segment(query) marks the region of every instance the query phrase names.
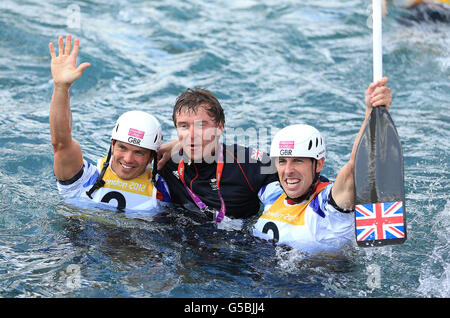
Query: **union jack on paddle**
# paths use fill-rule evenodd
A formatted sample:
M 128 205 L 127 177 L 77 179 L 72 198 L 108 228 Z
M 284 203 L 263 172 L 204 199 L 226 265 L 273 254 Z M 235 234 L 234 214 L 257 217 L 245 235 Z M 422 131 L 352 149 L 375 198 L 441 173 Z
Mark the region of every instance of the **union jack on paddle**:
M 366 241 L 392 239 L 405 238 L 404 210 L 402 201 L 395 202 L 375 203 L 357 205 L 355 206 L 356 214 L 356 230 L 357 242 Z

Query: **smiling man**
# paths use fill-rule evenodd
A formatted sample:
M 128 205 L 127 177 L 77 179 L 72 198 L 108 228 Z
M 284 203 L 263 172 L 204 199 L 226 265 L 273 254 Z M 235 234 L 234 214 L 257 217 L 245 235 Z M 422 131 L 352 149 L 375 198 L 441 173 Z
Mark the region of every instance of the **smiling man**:
M 70 107 L 70 87 L 90 64 L 85 62 L 76 67 L 76 60 L 79 48 L 79 40 L 75 38 L 73 50 L 71 52 L 71 36 L 67 35 L 65 47 L 63 38 L 59 36 L 59 55 L 57 56 L 52 43 L 49 44 L 51 59 L 51 70 L 54 82 L 54 89 L 50 106 L 49 120 L 54 156 L 54 172 L 57 179 L 58 190 L 64 198 L 84 198 L 110 205 L 122 210 L 154 211 L 160 202 L 170 202 L 170 197 L 164 179 L 155 174 L 156 169 L 151 169 L 150 164 L 156 161 L 156 154 L 162 141 L 161 125 L 155 117 L 142 111 L 130 111 L 121 115 L 112 130 L 111 137 L 111 145 L 107 156 L 98 161 L 97 168 L 83 158 L 80 144 L 71 136 L 72 115 Z
M 392 101 L 390 89 L 386 87 L 387 77 L 379 81 L 370 85 L 366 92 L 366 113 L 364 122 L 355 140 L 349 162 L 340 170 L 334 183 L 329 182 L 327 178 L 320 175 L 325 163 L 325 142 L 319 131 L 312 126 L 301 124 L 288 126 L 279 131 L 274 137 L 271 144 L 270 156 L 274 161 L 278 172 L 279 182 L 270 183 L 260 194 L 260 198 L 265 208 L 264 212 L 258 220 L 254 227 L 253 234 L 264 239 L 271 239 L 280 244 L 285 244 L 306 252 L 336 252 L 354 240 L 354 215 L 350 212 L 354 211 L 354 184 L 353 177 L 356 148 L 366 122 L 373 108 L 383 105 L 388 109 Z
M 209 91 L 202 89 L 188 89 L 177 98 L 173 112 L 173 121 L 177 130 L 178 140 L 170 158 L 159 171 L 168 184 L 173 202 L 192 210 L 201 211 L 219 223 L 225 218 L 245 219 L 257 214 L 260 210 L 259 191 L 266 185 L 276 180 L 275 170 L 268 174 L 261 173 L 264 167 L 270 167 L 270 158 L 261 154 L 254 156 L 254 150 L 240 145 L 226 145 L 220 142 L 220 137 L 223 131 L 225 123 L 225 117 L 223 109 L 216 97 Z

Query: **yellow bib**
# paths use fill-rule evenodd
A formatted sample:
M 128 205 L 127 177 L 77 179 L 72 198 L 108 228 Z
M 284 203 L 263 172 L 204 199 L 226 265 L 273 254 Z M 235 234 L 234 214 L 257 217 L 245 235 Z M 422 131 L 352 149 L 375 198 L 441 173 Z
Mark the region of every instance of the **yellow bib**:
M 316 186 L 314 195 L 306 202 L 299 204 L 291 205 L 286 203 L 287 194 L 284 191 L 277 199 L 270 207 L 270 208 L 261 215 L 261 218 L 287 223 L 294 225 L 305 225 L 305 211 L 310 203 L 320 192 L 324 190 L 327 185 L 331 183 L 327 182 L 319 182 Z
M 315 195 L 311 197 L 309 201 L 301 204 L 291 205 L 286 204 L 285 200 L 287 196 L 284 192 L 261 217 L 261 218 L 273 220 L 294 225 L 304 225 L 305 214 L 305 210 L 309 204 L 315 196 Z
M 111 170 L 109 165 L 103 177 L 105 185 L 93 193 L 92 200 L 95 202 L 102 202 L 117 207 L 118 209 L 141 210 L 150 210 L 158 206 L 158 192 L 152 181 L 152 171 L 149 166 L 146 171 L 140 176 L 130 180 L 124 180 L 119 177 Z M 103 167 L 106 157 L 98 161 L 97 167 Z

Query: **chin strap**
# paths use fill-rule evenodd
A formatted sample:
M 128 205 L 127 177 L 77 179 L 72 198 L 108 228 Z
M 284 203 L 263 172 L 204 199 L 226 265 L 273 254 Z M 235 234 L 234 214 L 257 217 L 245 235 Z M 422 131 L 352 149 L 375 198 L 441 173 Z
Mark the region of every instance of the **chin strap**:
M 151 155 L 153 158 L 152 176 L 152 181 L 154 185 L 156 181 L 157 169 L 157 152 L 153 150 L 151 150 Z
M 96 181 L 89 191 L 86 192 L 87 196 L 92 199 L 92 193 L 101 188 L 105 185 L 105 180 L 104 182 L 103 177 L 109 165 L 109 163 L 111 156 L 111 146 L 110 148 L 107 157 L 104 163 L 103 162 L 103 167 L 101 172 L 98 177 Z

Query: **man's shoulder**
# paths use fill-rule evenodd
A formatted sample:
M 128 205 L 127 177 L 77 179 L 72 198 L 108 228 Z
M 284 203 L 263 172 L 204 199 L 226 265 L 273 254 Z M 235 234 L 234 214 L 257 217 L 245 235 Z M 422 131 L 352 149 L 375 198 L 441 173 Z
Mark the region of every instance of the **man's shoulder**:
M 92 175 L 98 174 L 97 167 L 85 159 L 83 159 L 83 165 L 79 172 L 73 176 L 73 177 L 67 180 L 61 180 L 57 179 L 57 181 L 58 185 L 65 186 L 70 186 L 81 182 L 78 180 L 81 180 L 92 177 Z
M 164 164 L 162 168 L 157 170 L 157 173 L 161 175 L 165 178 L 167 179 L 168 175 L 168 174 L 172 174 L 172 171 L 176 171 L 178 166 L 178 162 L 175 162 L 175 159 L 171 157 L 164 163 Z
M 96 166 L 85 160 L 83 166 L 79 172 L 75 176 L 69 180 L 61 181 L 57 179 L 57 184 L 58 192 L 62 195 L 67 198 L 72 197 L 79 197 L 89 188 L 94 184 L 98 177 L 99 173 Z
M 275 166 L 272 163 L 268 154 L 261 151 L 255 148 L 232 144 L 234 145 L 228 145 L 225 151 L 227 155 L 225 158 L 225 163 L 231 164 L 237 170 L 244 175 L 246 180 L 254 191 L 254 192 L 258 192 L 261 188 L 264 185 L 277 180 L 277 175 Z
M 231 144 L 229 145 L 224 145 L 224 149 L 225 161 L 227 163 L 252 164 L 263 165 L 270 165 L 271 161 L 270 156 L 265 152 L 257 148 L 253 147 L 244 146 L 237 144 Z

